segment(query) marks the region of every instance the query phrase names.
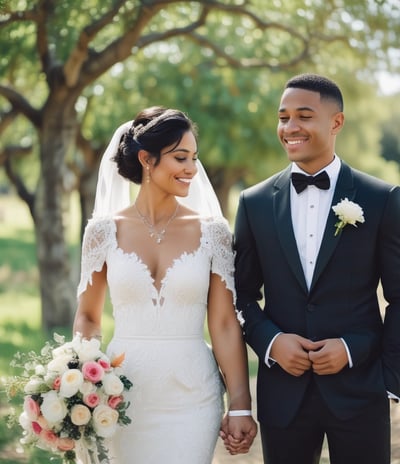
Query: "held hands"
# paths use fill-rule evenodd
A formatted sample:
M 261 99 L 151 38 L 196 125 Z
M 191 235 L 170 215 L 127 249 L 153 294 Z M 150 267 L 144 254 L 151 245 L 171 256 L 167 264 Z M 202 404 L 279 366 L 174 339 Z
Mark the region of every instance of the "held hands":
M 281 333 L 275 340 L 271 349 L 270 355 L 285 371 L 294 376 L 301 376 L 306 371 L 311 369 L 318 375 L 323 375 L 334 374 L 338 372 L 346 366 L 348 362 L 347 352 L 343 343 L 340 339 L 328 339 L 314 342 L 295 334 L 289 334 Z
M 226 450 L 232 455 L 248 453 L 251 446 L 257 433 L 257 425 L 252 416 L 229 416 L 227 412 L 221 423 L 220 436 L 224 443 Z

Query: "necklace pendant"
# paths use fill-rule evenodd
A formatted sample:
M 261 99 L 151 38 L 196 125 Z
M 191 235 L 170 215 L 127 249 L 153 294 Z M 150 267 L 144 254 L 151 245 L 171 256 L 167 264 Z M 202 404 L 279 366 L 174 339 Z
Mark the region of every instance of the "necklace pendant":
M 167 229 L 169 225 L 175 218 L 177 214 L 179 206 L 179 203 L 177 203 L 176 208 L 173 214 L 169 218 L 164 226 L 164 228 L 159 232 L 156 230 L 155 225 L 152 224 L 147 217 L 140 213 L 135 202 L 134 206 L 138 215 L 140 219 L 143 223 L 148 229 L 149 236 L 155 240 L 157 244 L 161 244 Z

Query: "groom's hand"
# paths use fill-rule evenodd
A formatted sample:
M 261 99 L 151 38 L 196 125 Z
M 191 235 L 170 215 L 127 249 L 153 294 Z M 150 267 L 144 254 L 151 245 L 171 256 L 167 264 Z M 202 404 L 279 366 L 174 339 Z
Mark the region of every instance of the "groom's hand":
M 308 354 L 309 351 L 317 349 L 314 342 L 295 334 L 282 333 L 277 336 L 272 345 L 270 353 L 270 357 L 274 359 L 280 366 L 280 367 L 293 376 L 301 376 L 305 372 L 311 369 L 312 364 Z
M 313 371 L 319 375 L 324 375 L 335 374 L 343 369 L 348 363 L 348 356 L 344 344 L 340 338 L 336 338 L 334 339 L 328 339 L 315 342 L 316 347 L 315 350 L 310 350 L 308 354 L 311 362 Z
M 230 417 L 226 414 L 222 421 L 220 431 L 220 436 L 224 443 L 226 450 L 232 455 L 248 453 L 251 446 L 257 433 L 257 425 L 251 416 Z

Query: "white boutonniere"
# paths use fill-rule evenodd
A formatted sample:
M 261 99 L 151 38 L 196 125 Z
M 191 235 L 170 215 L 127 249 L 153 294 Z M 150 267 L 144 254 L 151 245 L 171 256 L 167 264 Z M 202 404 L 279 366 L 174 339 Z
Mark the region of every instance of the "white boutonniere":
M 339 220 L 335 225 L 336 229 L 334 236 L 338 235 L 345 226 L 345 225 L 350 224 L 357 227 L 357 222 L 364 223 L 365 221 L 363 213 L 363 209 L 357 204 L 345 198 L 332 208 Z

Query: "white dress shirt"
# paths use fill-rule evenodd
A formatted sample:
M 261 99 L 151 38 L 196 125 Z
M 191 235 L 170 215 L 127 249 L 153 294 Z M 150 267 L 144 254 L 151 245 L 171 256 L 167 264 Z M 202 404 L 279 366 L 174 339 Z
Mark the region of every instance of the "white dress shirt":
M 328 190 L 323 190 L 313 185 L 309 186 L 298 195 L 291 182 L 290 191 L 291 214 L 294 233 L 307 285 L 310 288 L 315 266 L 331 205 L 341 164 L 339 158 L 335 155 L 334 160 L 327 166 L 316 174 L 326 171 L 330 179 L 330 186 Z M 303 171 L 293 162 L 292 168 L 292 172 L 298 172 L 307 175 L 311 175 Z

